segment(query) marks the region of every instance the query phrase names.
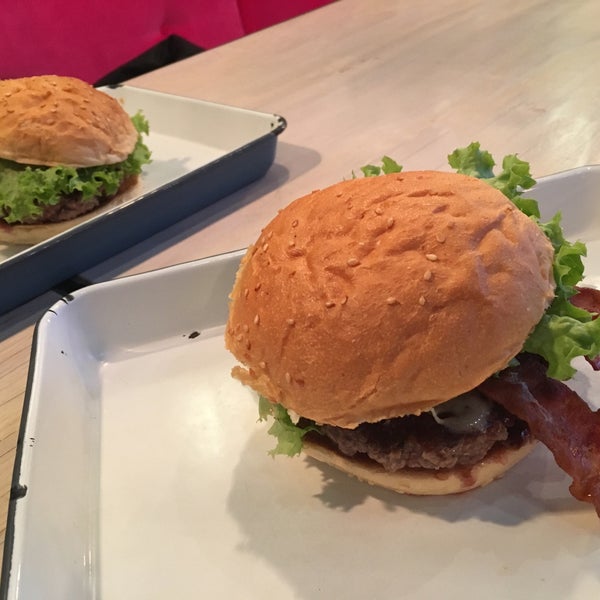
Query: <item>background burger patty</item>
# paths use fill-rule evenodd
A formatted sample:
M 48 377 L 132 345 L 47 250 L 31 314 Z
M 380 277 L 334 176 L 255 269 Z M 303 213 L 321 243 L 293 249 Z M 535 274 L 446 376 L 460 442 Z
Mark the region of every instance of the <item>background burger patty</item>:
M 95 209 L 99 206 L 107 202 L 119 194 L 123 193 L 133 186 L 137 180 L 137 175 L 132 175 L 124 179 L 116 193 L 111 195 L 101 195 L 90 199 L 82 200 L 82 195 L 78 192 L 72 193 L 64 196 L 55 204 L 48 204 L 44 205 L 42 213 L 23 220 L 21 224 L 26 224 L 55 223 L 70 220 L 87 213 Z
M 58 203 L 54 204 L 45 205 L 42 213 L 34 217 L 23 219 L 23 224 L 51 223 L 69 220 L 91 211 L 100 205 L 100 198 L 92 198 L 83 202 L 80 193 L 73 193 L 60 199 Z
M 411 415 L 400 418 L 389 419 L 374 423 L 363 423 L 355 429 L 348 429 L 327 425 L 321 427 L 322 434 L 335 444 L 338 450 L 347 456 L 364 455 L 379 463 L 389 472 L 405 468 L 444 469 L 472 465 L 480 462 L 495 444 L 501 444 L 513 447 L 522 445 L 529 437 L 529 431 L 526 423 L 518 419 L 496 404 L 489 416 L 484 431 L 478 433 L 456 434 L 436 422 L 430 413 L 424 413 L 418 416 Z

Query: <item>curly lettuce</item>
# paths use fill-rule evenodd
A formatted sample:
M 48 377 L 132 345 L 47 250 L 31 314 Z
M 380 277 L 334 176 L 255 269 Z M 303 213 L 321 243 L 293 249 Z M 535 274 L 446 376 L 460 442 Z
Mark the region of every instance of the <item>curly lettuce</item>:
M 381 174 L 388 174 L 401 172 L 403 167 L 400 165 L 393 159 L 388 156 L 384 156 L 382 159 L 382 163 L 381 166 L 370 164 L 361 167 L 361 171 L 365 177 L 377 176 Z
M 75 193 L 80 193 L 82 202 L 98 196 L 110 196 L 116 194 L 123 180 L 132 175 L 139 174 L 143 166 L 151 161 L 151 153 L 141 137 L 149 133 L 149 125 L 142 113 L 139 112 L 130 118 L 139 134 L 133 151 L 124 161 L 115 164 L 95 167 L 76 168 L 67 166 L 49 167 L 25 165 L 0 158 L 0 218 L 10 225 L 24 222 L 29 218 L 34 218 L 42 214 L 45 206 L 57 204 L 65 196 Z
M 287 410 L 279 404 L 272 403 L 264 397 L 260 395 L 259 400 L 259 421 L 263 421 L 272 416 L 273 422 L 268 431 L 269 434 L 274 436 L 277 440 L 276 446 L 268 453 L 273 456 L 280 455 L 295 456 L 301 452 L 303 439 L 306 434 L 311 431 L 319 431 L 319 427 L 311 421 L 303 419 L 303 424 L 293 422 Z

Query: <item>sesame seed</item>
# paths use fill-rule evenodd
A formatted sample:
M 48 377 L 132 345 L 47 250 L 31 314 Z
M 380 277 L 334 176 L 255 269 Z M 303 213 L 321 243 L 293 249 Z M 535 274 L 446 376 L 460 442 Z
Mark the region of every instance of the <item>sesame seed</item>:
M 249 326 L 246 324 L 244 324 L 242 328 L 245 333 L 249 332 Z
M 376 207 L 375 209 L 375 213 L 378 215 L 382 215 L 383 213 L 383 209 L 380 207 Z
M 269 244 L 268 243 L 264 243 L 262 247 L 262 251 L 265 252 L 268 250 L 269 246 Z
M 271 240 L 270 239 L 272 238 L 273 234 L 272 230 L 271 232 L 270 230 L 269 233 L 267 235 L 267 239 Z
M 265 369 L 266 368 L 266 364 L 265 361 L 260 361 L 259 363 L 259 367 L 262 369 Z
M 249 289 L 247 288 L 245 288 L 244 293 L 244 297 L 247 298 L 248 298 L 249 294 Z
M 325 302 L 325 306 L 328 308 L 335 306 L 335 302 L 331 300 L 329 300 Z
M 437 255 L 432 253 L 429 253 L 425 255 L 425 256 L 427 260 L 434 262 L 438 260 L 438 256 Z
M 295 320 L 292 318 L 288 318 L 287 320 L 286 318 L 286 323 L 290 326 L 294 326 L 295 324 Z
M 346 294 L 342 299 L 340 303 L 342 304 L 340 305 L 344 305 L 346 304 L 348 300 L 348 296 Z
M 347 265 L 351 267 L 354 267 L 359 265 L 360 263 L 360 261 L 356 258 L 351 258 L 347 260 Z
M 298 221 L 296 218 L 293 222 L 292 220 L 291 226 L 295 228 L 296 227 L 297 227 L 299 222 Z
M 440 243 L 444 243 L 446 240 L 446 236 L 442 233 L 437 233 L 435 237 L 438 242 Z
M 419 300 L 419 304 L 422 306 L 424 306 L 426 302 L 426 300 L 424 296 L 420 296 Z
M 253 321 L 255 325 L 259 325 L 260 322 L 260 318 L 258 314 L 256 314 Z
M 291 383 L 291 376 L 289 372 L 286 372 L 285 375 L 285 379 L 288 384 Z
M 259 282 L 255 285 L 254 290 L 256 291 L 260 290 L 262 284 L 260 283 L 262 282 Z
M 423 276 L 423 278 L 425 281 L 429 281 L 431 280 L 433 275 L 431 270 L 426 270 Z
M 387 298 L 386 301 L 388 305 L 394 305 L 398 303 L 398 301 L 395 297 L 391 296 Z
M 288 242 L 288 246 L 291 248 L 295 246 L 295 239 L 294 241 L 293 239 Z
M 240 342 L 242 341 L 244 337 L 241 333 L 237 335 L 236 338 L 237 341 Z
M 394 222 L 394 218 L 388 218 L 387 223 L 387 228 L 390 229 L 393 227 L 395 220 Z

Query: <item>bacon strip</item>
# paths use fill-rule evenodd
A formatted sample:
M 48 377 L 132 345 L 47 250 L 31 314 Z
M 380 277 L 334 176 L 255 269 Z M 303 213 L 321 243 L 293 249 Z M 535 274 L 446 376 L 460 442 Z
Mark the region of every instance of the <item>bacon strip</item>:
M 536 355 L 520 354 L 518 366 L 505 369 L 496 377 L 491 377 L 478 387 L 485 396 L 501 405 L 507 410 L 528 423 L 532 434 L 549 448 L 560 468 L 574 479 L 569 490 L 576 499 L 592 503 L 600 518 L 600 411 L 593 411 L 576 393 L 563 383 L 546 376 L 546 363 Z
M 593 319 L 597 318 L 597 317 L 600 312 L 600 290 L 587 287 L 576 287 L 578 293 L 571 297 L 570 301 L 573 305 L 588 311 L 589 312 L 594 314 Z M 600 371 L 600 355 L 592 358 L 585 357 L 587 361 L 595 371 Z
M 573 305 L 586 310 L 597 315 L 600 311 L 600 290 L 592 288 L 580 286 L 577 286 L 576 289 L 578 293 L 571 297 L 570 301 Z

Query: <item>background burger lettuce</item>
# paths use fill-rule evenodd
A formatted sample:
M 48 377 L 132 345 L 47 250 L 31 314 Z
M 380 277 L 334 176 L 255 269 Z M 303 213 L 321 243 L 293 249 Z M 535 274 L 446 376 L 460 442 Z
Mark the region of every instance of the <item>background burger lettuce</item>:
M 114 164 L 76 168 L 69 166 L 55 166 L 51 167 L 23 164 L 0 158 L 0 217 L 9 225 L 24 223 L 33 220 L 44 212 L 44 207 L 58 204 L 63 197 L 73 194 L 80 194 L 80 200 L 84 202 L 100 196 L 109 197 L 117 194 L 122 183 L 128 178 L 140 174 L 143 165 L 149 163 L 151 154 L 142 137 L 149 132 L 149 125 L 142 113 L 139 112 L 130 118 L 138 134 L 137 141 L 133 150 L 125 160 Z
M 473 142 L 467 147 L 454 150 L 448 157 L 449 164 L 457 173 L 477 177 L 502 192 L 523 213 L 534 220 L 550 241 L 554 250 L 553 272 L 556 286 L 554 300 L 524 343 L 523 351 L 541 356 L 547 364 L 547 375 L 555 380 L 568 380 L 577 372 L 571 362 L 578 356 L 592 360 L 600 354 L 600 319 L 594 319 L 594 314 L 573 304 L 571 300 L 577 292 L 576 286 L 583 279 L 584 267 L 582 258 L 586 256 L 586 248 L 583 242 L 571 242 L 565 239 L 561 226 L 561 216 L 558 212 L 549 222 L 541 222 L 538 202 L 523 195 L 537 182 L 531 177 L 529 163 L 519 159 L 517 155 L 507 155 L 502 162 L 502 169 L 497 175 L 493 172 L 496 164 L 491 154 L 481 149 L 479 143 Z M 305 418 L 298 418 L 281 405 L 273 403 L 261 396 L 259 400 L 259 420 L 274 419 L 268 432 L 278 441 L 269 454 L 295 456 L 301 452 L 304 436 L 310 432 L 319 432 L 321 426 Z M 401 171 L 402 167 L 394 160 L 386 156 L 380 165 L 366 165 L 360 169 L 366 178 Z

